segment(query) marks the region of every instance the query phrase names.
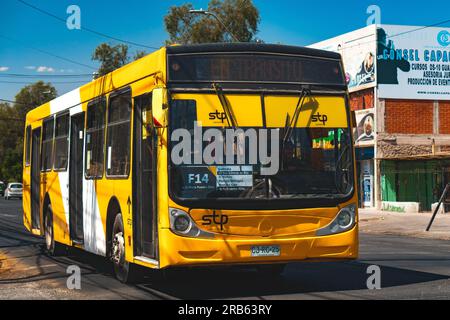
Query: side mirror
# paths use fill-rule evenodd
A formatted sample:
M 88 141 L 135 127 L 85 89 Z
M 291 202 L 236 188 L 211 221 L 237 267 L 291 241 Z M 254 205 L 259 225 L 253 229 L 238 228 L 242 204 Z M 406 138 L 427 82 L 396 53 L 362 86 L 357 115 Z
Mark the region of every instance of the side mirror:
M 356 115 L 355 111 L 351 111 L 351 120 L 350 118 L 351 124 L 351 128 L 353 128 L 353 129 L 357 127 Z
M 167 127 L 167 98 L 166 93 L 167 91 L 163 88 L 155 88 L 152 92 L 152 113 L 154 121 L 154 127 L 159 128 Z

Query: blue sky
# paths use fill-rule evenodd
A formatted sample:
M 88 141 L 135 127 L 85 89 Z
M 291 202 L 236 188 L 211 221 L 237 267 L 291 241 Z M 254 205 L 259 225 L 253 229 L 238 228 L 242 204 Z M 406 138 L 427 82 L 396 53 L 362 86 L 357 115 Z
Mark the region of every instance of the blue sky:
M 90 59 L 95 47 L 102 42 L 118 43 L 81 30 L 69 30 L 63 23 L 30 8 L 16 0 L 1 0 L 0 9 L 2 16 L 0 23 L 0 98 L 13 100 L 15 95 L 26 83 L 4 83 L 5 81 L 14 82 L 31 82 L 40 78 L 30 79 L 7 77 L 6 73 L 15 73 L 36 75 L 55 84 L 58 94 L 62 94 L 82 84 L 80 83 L 60 84 L 55 82 L 68 81 L 88 81 L 90 77 L 78 78 L 49 78 L 48 75 L 88 74 L 93 70 L 29 49 L 33 47 L 94 67 L 99 66 Z M 429 25 L 450 19 L 450 1 L 426 2 L 431 7 L 426 7 L 425 2 L 406 1 L 367 1 L 363 0 L 337 1 L 320 0 L 310 1 L 279 0 L 275 1 L 261 0 L 253 0 L 260 11 L 261 21 L 257 37 L 268 43 L 279 43 L 304 46 L 365 26 L 367 18 L 366 10 L 369 5 L 376 4 L 381 8 L 381 22 L 385 24 Z M 23 0 L 64 19 L 68 17 L 66 10 L 69 5 L 76 4 L 81 8 L 81 25 L 112 36 L 156 47 L 161 46 L 167 37 L 163 24 L 163 18 L 171 6 L 181 4 L 187 1 L 165 0 L 138 0 L 134 1 L 104 0 Z M 191 1 L 196 8 L 207 8 L 207 0 Z M 142 48 L 131 46 L 131 52 Z M 3 35 L 16 41 L 6 40 Z M 450 27 L 450 22 L 441 26 Z

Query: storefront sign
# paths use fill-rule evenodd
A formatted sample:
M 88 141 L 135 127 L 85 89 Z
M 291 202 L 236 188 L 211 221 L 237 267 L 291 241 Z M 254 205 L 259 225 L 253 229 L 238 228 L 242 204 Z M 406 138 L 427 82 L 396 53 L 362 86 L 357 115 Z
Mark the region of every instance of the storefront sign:
M 346 81 L 350 92 L 372 87 L 376 86 L 375 70 L 376 58 L 375 60 L 376 48 L 376 28 L 374 24 L 365 28 L 358 30 L 324 41 L 312 45 L 309 47 L 330 51 L 337 52 L 342 55 L 346 77 Z
M 382 98 L 425 99 L 450 100 L 450 28 L 431 27 L 422 29 L 418 27 L 385 25 L 378 25 L 377 30 L 377 66 L 378 96 Z

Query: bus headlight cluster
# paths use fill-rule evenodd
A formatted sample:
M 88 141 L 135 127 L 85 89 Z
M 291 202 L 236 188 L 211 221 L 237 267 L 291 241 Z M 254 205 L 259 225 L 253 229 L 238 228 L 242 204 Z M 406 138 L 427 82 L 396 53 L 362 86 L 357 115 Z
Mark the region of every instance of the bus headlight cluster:
M 341 209 L 333 221 L 329 224 L 321 229 L 317 230 L 316 235 L 321 236 L 335 234 L 347 231 L 353 228 L 355 224 L 356 220 L 356 207 L 355 203 L 345 207 Z
M 169 208 L 169 212 L 170 228 L 174 233 L 182 236 L 191 237 L 203 237 L 210 238 L 214 237 L 214 233 L 207 232 L 199 229 L 188 213 L 182 210 L 175 208 Z

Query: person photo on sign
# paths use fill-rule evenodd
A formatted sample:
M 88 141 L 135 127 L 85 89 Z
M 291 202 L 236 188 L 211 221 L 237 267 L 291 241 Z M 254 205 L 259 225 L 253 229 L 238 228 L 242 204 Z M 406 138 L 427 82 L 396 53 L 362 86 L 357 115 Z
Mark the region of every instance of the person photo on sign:
M 362 62 L 358 72 L 357 73 L 355 77 L 356 86 L 357 85 L 361 85 L 369 83 L 375 81 L 374 62 L 374 55 L 372 52 L 368 52 L 365 57 L 364 61 Z
M 409 61 L 403 58 L 403 56 L 399 57 L 391 57 L 391 54 L 395 56 L 395 48 L 392 40 L 387 41 L 387 34 L 383 28 L 377 28 L 377 37 L 378 41 L 377 52 L 377 80 L 379 84 L 398 84 L 398 69 L 404 72 L 409 72 L 411 67 Z
M 358 125 L 358 133 L 362 131 L 362 133 L 360 134 L 355 142 L 368 141 L 373 140 L 374 138 L 373 125 L 374 121 L 372 112 L 364 117 Z

